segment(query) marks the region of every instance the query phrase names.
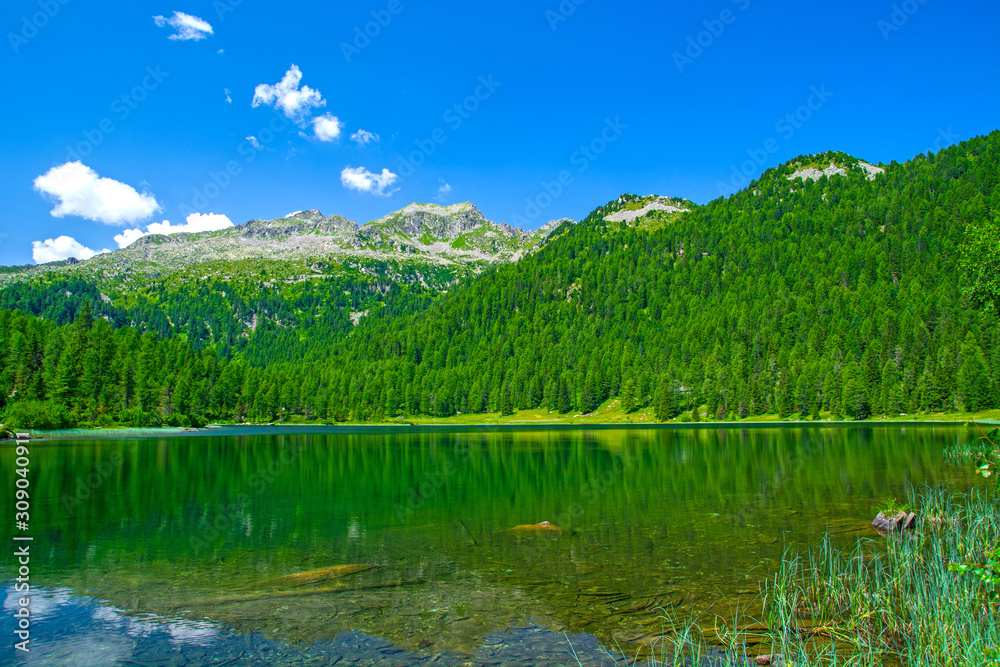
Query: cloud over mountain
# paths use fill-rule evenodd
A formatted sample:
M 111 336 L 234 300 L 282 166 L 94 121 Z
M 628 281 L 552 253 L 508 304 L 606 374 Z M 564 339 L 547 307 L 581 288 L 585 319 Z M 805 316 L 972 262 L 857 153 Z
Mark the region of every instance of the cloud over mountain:
M 108 178 L 102 177 L 95 171 L 78 160 L 54 167 L 34 180 L 34 187 L 37 191 L 58 201 L 58 205 L 51 211 L 51 215 L 58 218 L 72 215 L 110 225 L 126 225 L 146 220 L 162 208 L 151 194 L 138 192 L 130 185 Z

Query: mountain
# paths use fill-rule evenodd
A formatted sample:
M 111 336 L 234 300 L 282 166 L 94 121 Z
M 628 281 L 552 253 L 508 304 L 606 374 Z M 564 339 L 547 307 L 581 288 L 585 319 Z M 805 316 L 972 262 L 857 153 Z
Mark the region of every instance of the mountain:
M 1000 408 L 1000 333 L 969 306 L 958 266 L 965 228 L 989 225 L 1000 200 L 1000 131 L 903 164 L 873 165 L 840 153 L 802 156 L 765 172 L 736 195 L 701 206 L 627 194 L 599 208 L 535 254 L 498 268 L 436 299 L 426 309 L 392 318 L 377 312 L 316 360 L 312 378 L 327 418 L 380 419 L 395 416 L 543 410 L 549 414 L 588 413 L 605 403 L 644 419 L 704 415 L 711 419 L 737 419 L 765 414 L 864 418 L 870 415 Z M 275 383 L 303 371 L 297 366 L 277 366 L 267 372 Z M 266 416 L 281 415 L 283 404 L 263 404 Z
M 349 222 L 310 211 L 249 228 L 280 240 L 310 236 L 297 226 L 400 254 L 399 243 L 457 264 L 462 253 L 475 266 L 476 253 L 520 258 L 467 274 L 441 291 L 399 283 L 351 267 L 302 279 L 303 260 L 256 262 L 253 282 L 187 275 L 198 264 L 150 281 L 142 299 L 101 300 L 92 281 L 21 283 L 0 291 L 0 307 L 54 309 L 45 319 L 0 309 L 0 406 L 14 425 L 41 413 L 60 423 L 113 424 L 200 423 L 207 419 L 360 421 L 528 410 L 530 419 L 613 409 L 637 419 L 739 419 L 762 415 L 865 418 L 872 415 L 1000 408 L 1000 331 L 971 306 L 976 292 L 959 269 L 967 229 L 996 233 L 1000 208 L 1000 131 L 901 164 L 873 165 L 839 153 L 809 154 L 767 170 L 735 195 L 698 206 L 681 199 L 624 195 L 597 208 L 577 225 L 552 224 L 541 246 L 528 253 L 530 238 L 482 223 L 472 205 L 441 209 L 416 204 L 352 232 Z M 105 321 L 110 307 L 123 309 L 123 320 Z M 156 322 L 145 335 L 132 322 Z M 66 310 L 66 300 L 89 294 Z
M 301 276 L 340 270 L 343 265 L 375 273 L 399 283 L 415 282 L 440 289 L 467 275 L 475 274 L 494 264 L 513 261 L 543 244 L 554 229 L 551 223 L 532 233 L 488 220 L 474 205 L 468 202 L 445 207 L 432 204 L 413 204 L 361 227 L 355 222 L 337 214 L 327 217 L 317 210 L 299 211 L 276 220 L 255 220 L 221 231 L 145 236 L 123 249 L 72 264 L 58 263 L 0 274 L 0 286 L 44 274 L 69 274 L 125 287 L 144 284 L 151 277 L 160 277 L 203 264 L 203 270 L 194 272 L 201 278 L 260 272 L 258 266 L 247 261 L 296 263 Z
M 193 234 L 153 235 L 140 238 L 126 248 L 79 262 L 75 260 L 0 271 L 0 307 L 17 308 L 59 323 L 72 322 L 87 302 L 94 316 L 105 318 L 115 327 L 130 326 L 164 336 L 183 335 L 196 350 L 212 345 L 221 356 L 239 353 L 252 360 L 274 359 L 274 350 L 284 350 L 278 358 L 296 358 L 305 354 L 311 340 L 324 342 L 347 335 L 365 315 L 383 308 L 411 312 L 423 308 L 438 292 L 498 264 L 515 261 L 543 247 L 562 227 L 574 224 L 570 219 L 551 221 L 533 233 L 488 220 L 471 202 L 446 206 L 413 204 L 363 226 L 340 215 L 325 216 L 318 210 L 298 211 L 276 220 L 256 220 L 224 230 Z M 317 327 L 324 335 L 310 336 Z

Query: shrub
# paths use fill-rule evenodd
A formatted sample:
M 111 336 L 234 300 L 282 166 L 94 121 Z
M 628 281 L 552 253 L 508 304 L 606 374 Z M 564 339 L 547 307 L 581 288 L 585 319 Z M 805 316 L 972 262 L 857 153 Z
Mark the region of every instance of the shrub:
M 20 400 L 9 406 L 4 414 L 4 420 L 7 427 L 15 430 L 20 429 L 51 430 L 64 429 L 74 426 L 74 422 L 67 408 L 61 404 L 54 401 Z

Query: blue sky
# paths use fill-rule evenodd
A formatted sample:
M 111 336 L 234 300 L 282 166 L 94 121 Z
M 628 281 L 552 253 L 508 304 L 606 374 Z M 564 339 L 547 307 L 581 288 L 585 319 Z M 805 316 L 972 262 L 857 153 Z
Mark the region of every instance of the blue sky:
M 0 264 L 19 264 L 112 248 L 147 232 L 207 228 L 314 208 L 366 222 L 413 202 L 473 202 L 491 219 L 534 228 L 555 217 L 577 218 L 624 192 L 681 196 L 706 204 L 742 179 L 800 154 L 838 149 L 873 162 L 900 161 L 1000 127 L 1000 4 L 927 0 L 806 3 L 721 0 L 700 3 L 602 2 L 595 0 L 513 0 L 483 5 L 452 1 L 374 0 L 284 5 L 241 0 L 85 3 L 78 0 L 7 0 L 2 11 L 0 55 L 8 95 L 0 125 Z

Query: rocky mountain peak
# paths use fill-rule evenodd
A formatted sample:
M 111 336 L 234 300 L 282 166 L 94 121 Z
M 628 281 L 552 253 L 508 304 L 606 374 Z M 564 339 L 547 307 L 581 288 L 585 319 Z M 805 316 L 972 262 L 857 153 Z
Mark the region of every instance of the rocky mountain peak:
M 789 162 L 785 168 L 789 172 L 785 177 L 791 181 L 801 178 L 804 182 L 817 181 L 824 177 L 845 176 L 853 170 L 863 174 L 867 180 L 874 180 L 885 171 L 884 167 L 872 164 L 841 152 L 828 151 L 820 154 L 800 156 Z
M 365 226 L 399 232 L 415 239 L 426 234 L 441 239 L 453 239 L 482 227 L 494 225 L 470 201 L 448 206 L 415 203 L 403 208 Z
M 301 211 L 297 211 L 284 216 L 285 219 L 290 219 L 300 220 L 304 222 L 319 223 L 324 222 L 326 219 L 318 209 L 311 209 L 313 210 Z
M 572 224 L 576 224 L 576 222 L 569 218 L 558 219 L 550 221 L 541 226 L 535 233 L 545 239 L 550 234 L 554 231 L 554 230 L 567 223 Z

